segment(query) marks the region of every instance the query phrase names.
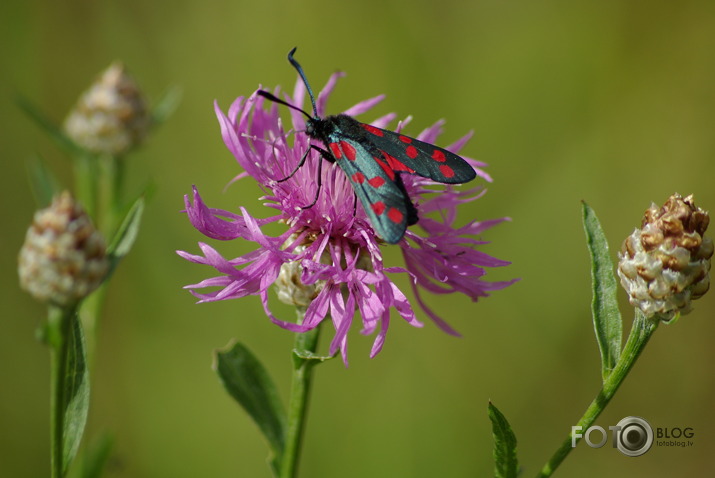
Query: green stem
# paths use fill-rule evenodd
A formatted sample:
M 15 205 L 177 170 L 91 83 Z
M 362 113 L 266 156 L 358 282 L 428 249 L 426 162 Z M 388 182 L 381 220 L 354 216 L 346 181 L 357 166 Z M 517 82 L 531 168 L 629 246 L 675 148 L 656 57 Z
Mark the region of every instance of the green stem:
M 74 168 L 75 190 L 75 196 L 81 203 L 84 209 L 87 213 L 96 223 L 97 215 L 97 172 L 96 157 L 87 152 L 83 154 L 79 154 L 75 157 L 73 162 Z
M 320 362 L 315 360 L 302 358 L 295 354 L 295 351 L 304 351 L 312 354 L 316 352 L 319 335 L 319 326 L 310 331 L 296 334 L 295 346 L 293 356 L 293 364 L 294 368 L 287 416 L 288 422 L 284 452 L 281 461 L 280 478 L 293 478 L 297 475 L 298 463 L 302 446 L 302 440 L 304 433 L 311 385 L 312 371 L 315 364 Z
M 605 408 L 624 380 L 633 366 L 660 322 L 658 318 L 649 319 L 642 315 L 639 309 L 636 309 L 636 316 L 629 336 L 622 353 L 615 367 L 605 381 L 599 394 L 592 402 L 576 425 L 581 427 L 581 430 L 585 430 L 593 424 L 596 419 Z M 549 477 L 573 449 L 573 430 L 536 477 L 540 478 Z M 581 439 L 577 438 L 576 443 Z
M 109 242 L 119 226 L 121 210 L 121 195 L 124 177 L 124 163 L 121 158 L 109 155 L 86 155 L 75 158 L 76 169 L 75 174 L 79 197 L 94 223 Z M 79 312 L 87 343 L 87 360 L 89 364 L 93 363 L 95 345 L 99 320 L 107 292 L 108 281 L 105 281 L 83 302 Z
M 97 181 L 99 185 L 99 201 L 100 206 L 98 210 L 101 216 L 98 219 L 100 229 L 108 240 L 113 237 L 119 224 L 122 206 L 121 201 L 121 192 L 123 188 L 124 176 L 124 162 L 121 158 L 110 155 L 102 155 L 97 158 L 98 164 L 98 173 Z
M 68 357 L 70 342 L 69 338 L 72 320 L 76 310 L 72 307 L 63 309 L 55 307 L 49 307 L 49 332 L 48 339 L 51 349 L 51 401 L 50 405 L 51 425 L 51 478 L 63 478 L 66 465 L 64 461 L 64 424 L 65 411 L 62 404 L 66 402 L 65 394 L 67 390 L 66 382 L 67 376 Z
M 90 368 L 92 368 L 98 332 L 99 319 L 107 293 L 108 285 L 108 281 L 105 281 L 83 301 L 79 309 L 79 317 L 85 334 L 87 363 Z

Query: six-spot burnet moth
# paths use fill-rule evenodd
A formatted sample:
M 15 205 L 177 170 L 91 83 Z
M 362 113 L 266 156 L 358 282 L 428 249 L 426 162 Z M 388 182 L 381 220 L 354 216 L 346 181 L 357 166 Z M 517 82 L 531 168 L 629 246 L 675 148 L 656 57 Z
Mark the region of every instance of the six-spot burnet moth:
M 301 66 L 293 57 L 297 48 L 293 48 L 288 55 L 288 60 L 298 72 L 309 94 L 313 110 L 313 116 L 297 106 L 288 103 L 263 90 L 256 92 L 261 96 L 301 112 L 307 117 L 305 134 L 322 142 L 327 149 L 312 145 L 306 152 L 293 172 L 281 181 L 289 179 L 304 163 L 311 150 L 315 148 L 328 162 L 336 162 L 347 175 L 358 198 L 378 235 L 391 245 L 399 242 L 404 236 L 407 227 L 418 222 L 417 212 L 406 191 L 400 175 L 404 173 L 428 178 L 440 183 L 455 184 L 468 182 L 477 177 L 474 169 L 461 157 L 444 149 L 395 132 L 389 131 L 359 122 L 350 116 L 342 114 L 320 118 L 317 111 L 314 95 Z M 320 168 L 318 174 L 318 195 L 320 188 Z M 315 202 L 303 208 L 310 208 Z

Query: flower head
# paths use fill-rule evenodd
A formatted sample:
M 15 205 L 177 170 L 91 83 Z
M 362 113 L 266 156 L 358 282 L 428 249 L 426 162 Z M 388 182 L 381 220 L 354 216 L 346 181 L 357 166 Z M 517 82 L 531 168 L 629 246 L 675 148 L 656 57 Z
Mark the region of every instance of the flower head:
M 87 150 L 96 153 L 119 155 L 125 153 L 142 141 L 149 129 L 150 118 L 145 101 L 137 84 L 120 61 L 116 62 L 103 72 L 99 79 L 82 95 L 74 109 L 70 113 L 65 121 L 65 130 L 72 139 Z
M 693 195 L 683 198 L 678 193 L 669 198 L 662 208 L 654 204 L 645 212 L 641 227 L 624 240 L 619 256 L 618 274 L 633 306 L 640 308 L 648 318 L 658 314 L 662 320 L 669 321 L 679 314 L 687 314 L 691 309 L 691 301 L 700 297 L 709 290 L 709 278 L 710 260 L 713 254 L 713 241 L 704 235 L 709 223 L 709 213 L 695 206 Z
M 347 333 L 359 313 L 363 334 L 377 333 L 370 355 L 374 356 L 382 349 L 393 309 L 412 326 L 422 326 L 403 291 L 392 281 L 391 276 L 407 275 L 418 302 L 426 313 L 443 331 L 457 335 L 451 327 L 425 305 L 419 294 L 420 290 L 441 294 L 460 292 L 475 300 L 512 283 L 484 281 L 485 267 L 505 266 L 509 263 L 491 257 L 476 248 L 483 243 L 476 236 L 504 219 L 468 223 L 455 229 L 457 206 L 475 200 L 483 194 L 481 187 L 461 192 L 452 187 L 443 187 L 436 196 L 432 181 L 417 176 L 403 175 L 405 187 L 420 216 L 419 226 L 427 233 L 424 237 L 409 229 L 399 244 L 405 260 L 404 268 L 385 265 L 381 249 L 385 244 L 376 234 L 355 195 L 346 174 L 335 164 L 323 164 L 319 191 L 318 163 L 325 159 L 313 153 L 303 166 L 292 174 L 310 144 L 310 137 L 299 132 L 305 129 L 304 119 L 299 112 L 290 110 L 294 134 L 291 142 L 275 104 L 266 109 L 264 97 L 254 95 L 237 98 L 226 113 L 215 107 L 224 141 L 244 171 L 234 179 L 252 176 L 265 192 L 266 205 L 276 210 L 276 215 L 262 219 L 254 217 L 243 208 L 237 213 L 207 207 L 196 189 L 185 200 L 189 219 L 198 230 L 210 238 L 222 240 L 242 239 L 254 242 L 259 246 L 251 253 L 227 260 L 213 247 L 200 242 L 202 256 L 179 251 L 186 260 L 215 267 L 219 275 L 186 287 L 203 302 L 260 295 L 266 313 L 271 321 L 291 331 L 304 332 L 317 326 L 327 317 L 331 318 L 336 332 L 330 347 L 331 355 L 339 350 L 347 362 Z M 269 288 L 277 281 L 281 299 L 307 308 L 302 323 L 287 322 L 274 316 L 268 305 Z M 324 115 L 326 101 L 341 74 L 335 73 L 317 99 L 318 114 Z M 360 103 L 344 112 L 350 116 L 364 113 L 384 98 L 379 96 Z M 419 140 L 434 143 L 441 131 L 441 121 L 416 136 Z M 294 105 L 302 106 L 306 89 L 299 79 L 292 97 L 285 95 L 285 100 Z M 285 231 L 277 237 L 268 236 L 261 228 L 275 222 L 285 223 Z M 467 135 L 446 149 L 457 153 L 472 135 Z M 489 176 L 480 169 L 484 164 L 468 158 L 480 177 L 489 181 Z M 370 123 L 384 128 L 396 115 L 390 114 Z M 219 288 L 205 293 L 198 290 L 210 287 Z
M 66 190 L 54 199 L 50 207 L 36 212 L 19 255 L 19 273 L 21 286 L 37 299 L 60 306 L 70 306 L 85 297 L 100 285 L 110 267 L 105 252 L 105 243 L 103 237 L 94 227 L 89 217 Z

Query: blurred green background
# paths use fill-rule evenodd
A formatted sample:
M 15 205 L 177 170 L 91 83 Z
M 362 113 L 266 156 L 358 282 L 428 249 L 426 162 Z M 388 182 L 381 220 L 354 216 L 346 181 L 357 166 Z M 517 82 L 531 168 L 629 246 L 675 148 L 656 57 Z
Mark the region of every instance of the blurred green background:
M 715 212 L 715 4 L 711 1 L 376 1 L 347 2 L 321 1 L 73 1 L 7 0 L 0 3 L 0 153 L 4 166 L 1 194 L 3 231 L 0 237 L 0 476 L 47 477 L 49 468 L 48 351 L 33 337 L 46 312 L 17 286 L 16 257 L 35 208 L 27 179 L 25 160 L 39 152 L 66 183 L 71 182 L 67 160 L 12 101 L 24 94 L 59 122 L 96 75 L 116 59 L 123 60 L 149 97 L 157 99 L 168 85 L 179 85 L 185 94 L 177 113 L 130 159 L 128 191 L 136 194 L 151 177 L 159 188 L 148 208 L 137 245 L 114 277 L 100 334 L 87 439 L 110 431 L 116 439 L 107 477 L 268 477 L 267 447 L 255 426 L 224 391 L 210 368 L 212 350 L 238 337 L 264 361 L 286 397 L 290 372 L 291 334 L 268 323 L 257 298 L 198 306 L 182 286 L 206 278 L 211 271 L 179 259 L 174 250 L 196 251 L 200 236 L 181 213 L 183 197 L 195 183 L 210 206 L 234 210 L 241 204 L 261 216 L 258 188 L 249 180 L 222 191 L 238 169 L 222 142 L 213 110 L 214 98 L 225 109 L 236 96 L 250 94 L 259 84 L 292 88 L 296 75 L 284 57 L 293 45 L 316 90 L 336 68 L 346 71 L 328 106 L 333 113 L 381 92 L 389 96 L 365 121 L 390 111 L 416 118 L 407 131 L 414 134 L 441 117 L 449 120 L 441 142 L 448 144 L 472 128 L 476 135 L 463 152 L 488 163 L 494 180 L 487 195 L 464 210 L 462 218 L 513 218 L 487 233 L 485 251 L 514 265 L 488 273 L 494 281 L 520 277 L 522 281 L 477 304 L 453 296 L 428 299 L 464 337 L 449 337 L 429 322 L 420 330 L 394 319 L 382 354 L 368 359 L 372 338 L 351 334 L 349 369 L 336 360 L 318 368 L 301 477 L 477 477 L 492 475 L 491 428 L 485 411 L 489 398 L 506 414 L 515 430 L 524 476 L 533 476 L 560 443 L 600 387 L 599 359 L 590 321 L 589 263 L 580 218 L 580 200 L 587 200 L 599 214 L 614 253 L 652 201 L 662 204 L 671 193 L 695 194 L 698 205 Z M 661 327 L 620 392 L 596 424 L 606 427 L 631 414 L 647 418 L 654 427 L 694 427 L 694 448 L 656 447 L 640 458 L 628 458 L 611 448 L 592 449 L 580 444 L 556 476 L 695 476 L 712 469 L 715 438 L 715 346 L 715 292 L 695 303 L 695 311 L 673 326 Z M 217 244 L 228 257 L 249 251 L 250 244 Z M 288 318 L 292 310 L 275 303 L 275 311 Z M 620 294 L 627 324 L 633 314 Z M 387 261 L 400 264 L 393 250 Z

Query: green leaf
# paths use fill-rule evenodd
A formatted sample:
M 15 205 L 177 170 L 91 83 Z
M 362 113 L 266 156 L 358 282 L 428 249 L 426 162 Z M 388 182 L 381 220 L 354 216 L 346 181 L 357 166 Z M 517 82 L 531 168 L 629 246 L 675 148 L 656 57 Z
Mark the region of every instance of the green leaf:
M 298 349 L 294 349 L 293 354 L 298 358 L 303 360 L 307 360 L 319 362 L 324 362 L 331 359 L 335 358 L 337 355 L 337 353 L 329 356 L 321 355 L 312 352 L 308 350 Z
M 587 245 L 590 253 L 592 266 L 591 270 L 593 294 L 592 311 L 595 332 L 601 356 L 601 369 L 603 382 L 608 377 L 618 361 L 621 351 L 622 329 L 622 321 L 617 302 L 617 283 L 613 271 L 613 264 L 610 257 L 608 244 L 595 212 L 583 201 L 583 221 L 587 239 Z
M 215 352 L 215 359 L 213 367 L 228 392 L 245 410 L 251 417 L 265 436 L 272 450 L 273 455 L 272 464 L 274 471 L 278 470 L 283 453 L 286 422 L 286 414 L 279 397 L 278 391 L 268 373 L 257 358 L 241 343 L 230 343 L 226 348 Z
M 71 475 L 74 478 L 100 478 L 105 470 L 111 451 L 113 444 L 113 439 L 111 435 L 104 433 L 98 438 L 93 440 L 90 446 L 84 448 L 78 460 L 80 465 L 72 468 Z
M 65 368 L 66 374 L 64 382 L 63 403 L 61 404 L 63 416 L 63 467 L 65 471 L 76 455 L 86 425 L 89 403 L 89 377 L 85 354 L 85 341 L 78 315 L 74 312 L 70 318 L 71 322 L 66 339 L 68 343 Z
M 32 159 L 27 164 L 29 177 L 32 191 L 37 203 L 40 208 L 45 208 L 50 204 L 54 196 L 60 192 L 60 188 L 59 183 L 47 165 L 43 158 L 39 155 L 34 155 Z
M 143 196 L 139 196 L 134 202 L 130 208 L 107 249 L 107 251 L 111 261 L 110 274 L 122 258 L 127 255 L 134 243 L 138 234 L 145 203 Z
M 51 139 L 55 141 L 61 149 L 73 157 L 87 155 L 88 153 L 71 139 L 50 119 L 37 107 L 24 97 L 18 96 L 16 100 L 17 105 L 44 131 L 49 135 Z
M 177 109 L 182 97 L 182 91 L 180 87 L 174 86 L 165 91 L 152 111 L 152 123 L 155 125 L 160 125 L 167 121 L 174 112 Z
M 490 401 L 488 407 L 488 412 L 492 425 L 494 444 L 495 474 L 495 478 L 515 478 L 518 474 L 518 462 L 516 452 L 517 439 L 506 418 Z

